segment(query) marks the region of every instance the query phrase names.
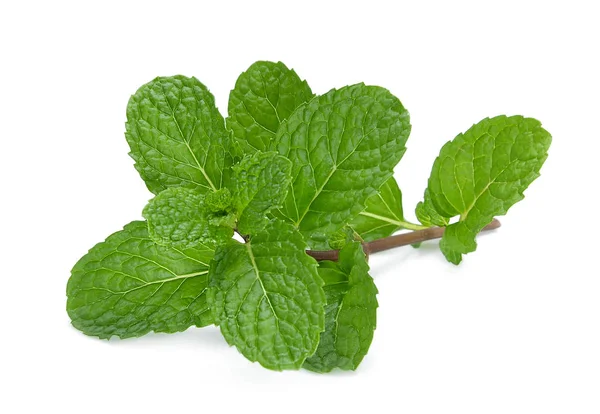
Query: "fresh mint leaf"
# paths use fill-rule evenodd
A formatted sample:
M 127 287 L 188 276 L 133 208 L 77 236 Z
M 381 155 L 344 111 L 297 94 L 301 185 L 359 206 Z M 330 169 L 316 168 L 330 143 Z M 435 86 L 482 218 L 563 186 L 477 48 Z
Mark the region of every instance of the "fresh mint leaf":
M 449 224 L 449 219 L 440 215 L 435 209 L 431 201 L 429 191 L 427 188 L 424 195 L 424 201 L 417 204 L 416 211 L 416 215 L 418 220 L 425 226 L 439 226 L 444 227 Z
M 448 226 L 440 243 L 441 250 L 450 262 L 457 264 L 462 260 L 462 255 L 474 251 L 476 247 L 475 237 L 495 216 L 504 215 L 512 205 L 524 198 L 523 192 L 539 175 L 539 171 L 547 157 L 552 137 L 537 120 L 520 116 L 498 116 L 492 119 L 487 118 L 471 127 L 468 131 L 444 145 L 434 163 L 426 192 L 425 199 L 416 212 L 422 217 L 429 212 L 435 211 L 440 217 L 449 219 L 459 215 L 459 221 Z
M 134 221 L 95 246 L 74 266 L 67 288 L 67 311 L 74 327 L 89 335 L 105 339 L 115 336 L 122 338 L 142 336 L 150 331 L 172 333 L 184 330 L 191 326 L 203 327 L 213 322 L 205 294 L 208 286 L 208 264 L 213 255 L 213 251 L 203 246 L 182 250 L 158 245 L 149 237 L 146 222 Z
M 159 77 L 144 85 L 130 98 L 127 109 L 126 137 L 131 149 L 130 155 L 136 161 L 135 166 L 151 192 L 157 194 L 167 188 L 180 186 L 193 189 L 203 193 L 215 191 L 221 187 L 223 176 L 223 170 L 228 160 L 227 153 L 229 134 L 225 129 L 224 120 L 215 105 L 214 98 L 207 88 L 195 78 L 189 78 L 180 75 L 169 77 Z
M 322 261 L 319 265 L 319 273 L 325 283 L 324 289 L 326 296 L 327 304 L 325 310 L 325 330 L 321 335 L 319 345 L 315 353 L 305 361 L 303 367 L 316 372 L 328 372 L 335 368 L 339 368 L 343 370 L 355 370 L 367 353 L 372 341 L 376 325 L 377 289 L 371 277 L 368 273 L 369 268 L 361 244 L 356 241 L 345 246 L 339 253 L 339 262 Z
M 338 230 L 330 236 L 328 240 L 328 244 L 331 249 L 337 250 L 341 249 L 349 243 L 353 242 L 357 235 L 353 229 L 348 226 L 344 226 L 342 229 Z
M 231 91 L 229 99 L 227 125 L 233 132 L 244 153 L 250 154 L 256 151 L 267 151 L 281 123 L 288 118 L 297 107 L 313 98 L 312 92 L 306 81 L 302 81 L 295 72 L 280 62 L 259 61 L 251 65 L 248 70 L 240 75 L 233 90 Z
M 402 194 L 394 177 L 390 177 L 382 186 L 377 193 L 373 195 L 367 200 L 366 209 L 353 219 L 350 225 L 360 236 L 365 241 L 370 241 L 389 236 L 395 232 L 404 228 L 405 222 L 403 214 L 402 199 Z
M 179 248 L 190 248 L 199 244 L 203 244 L 212 248 L 225 243 L 233 237 L 233 227 L 222 226 L 222 222 L 218 221 L 226 212 L 221 213 L 212 211 L 205 204 L 205 195 L 195 190 L 182 187 L 175 187 L 164 190 L 151 200 L 143 210 L 143 217 L 148 221 L 149 233 L 150 237 L 159 244 Z M 214 200 L 210 206 L 214 210 Z
M 281 206 L 287 194 L 291 179 L 291 163 L 288 159 L 273 152 L 258 152 L 248 155 L 238 164 L 233 167 L 232 188 L 235 198 L 234 204 L 239 216 L 238 231 L 243 235 L 253 234 L 261 230 L 266 225 L 267 219 L 266 214 L 270 211 Z
M 266 368 L 277 370 L 300 368 L 305 359 L 316 350 L 320 333 L 323 329 L 325 297 L 322 287 L 323 283 L 317 272 L 317 263 L 305 253 L 306 245 L 300 233 L 290 224 L 277 220 L 268 224 L 263 231 L 252 236 L 246 244 L 234 242 L 227 246 L 218 248 L 210 269 L 211 286 L 210 303 L 215 319 L 228 343 L 235 346 L 249 361 L 257 361 Z
M 328 238 L 364 210 L 368 198 L 377 192 L 383 183 L 392 176 L 393 169 L 406 150 L 405 144 L 410 132 L 409 114 L 398 99 L 384 88 L 357 84 L 328 92 L 299 107 L 280 127 L 272 147 L 292 161 L 293 165 L 292 173 L 293 183 L 281 211 L 302 233 L 312 249 L 326 249 Z

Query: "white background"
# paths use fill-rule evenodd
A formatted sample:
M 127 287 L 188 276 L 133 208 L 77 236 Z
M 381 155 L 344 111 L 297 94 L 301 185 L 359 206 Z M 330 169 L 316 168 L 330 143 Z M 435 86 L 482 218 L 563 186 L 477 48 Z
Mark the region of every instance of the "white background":
M 496 413 L 600 413 L 600 272 L 598 268 L 598 185 L 600 82 L 598 13 L 593 1 L 405 2 L 326 2 L 286 2 L 124 2 L 2 1 L 0 8 L 0 178 L 0 224 L 1 413 L 58 412 L 62 413 L 251 412 Z M 479 239 L 479 249 L 457 267 L 446 262 L 433 241 L 416 250 L 409 247 L 371 257 L 372 273 L 380 290 L 378 324 L 372 348 L 358 371 L 317 375 L 305 371 L 274 373 L 249 362 L 223 341 L 217 328 L 193 329 L 176 335 L 152 334 L 140 339 L 102 341 L 85 336 L 71 327 L 65 309 L 65 288 L 71 267 L 90 247 L 139 216 L 150 195 L 134 169 L 123 134 L 127 99 L 139 86 L 159 75 L 195 75 L 211 89 L 223 114 L 236 77 L 256 60 L 282 60 L 306 79 L 316 93 L 361 81 L 388 87 L 410 110 L 413 128 L 408 151 L 396 170 L 409 220 L 422 195 L 431 165 L 442 144 L 484 117 L 500 114 L 522 114 L 540 119 L 554 137 L 550 155 L 540 177 L 502 221 L 502 228 Z

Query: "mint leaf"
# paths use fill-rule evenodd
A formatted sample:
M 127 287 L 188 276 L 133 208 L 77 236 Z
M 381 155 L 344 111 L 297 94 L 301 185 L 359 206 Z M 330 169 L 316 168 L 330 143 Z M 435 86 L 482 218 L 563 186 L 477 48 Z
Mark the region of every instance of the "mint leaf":
M 416 211 L 416 215 L 418 219 L 423 225 L 428 226 L 439 226 L 443 227 L 449 225 L 449 219 L 440 215 L 435 209 L 430 199 L 429 189 L 425 189 L 424 201 L 417 204 Z
M 218 248 L 210 269 L 211 286 L 210 301 L 215 319 L 228 343 L 235 346 L 249 360 L 258 362 L 266 368 L 277 370 L 299 368 L 308 356 L 313 354 L 317 346 L 320 333 L 323 329 L 325 298 L 315 260 L 305 254 L 306 245 L 301 236 L 290 224 L 278 220 L 268 224 L 264 231 L 252 236 L 249 242 L 245 244 L 234 242 L 227 246 Z
M 336 250 L 342 249 L 346 245 L 354 241 L 357 235 L 353 229 L 349 226 L 345 226 L 339 230 L 338 230 L 331 235 L 328 240 L 328 244 L 331 249 Z
M 328 372 L 335 368 L 339 368 L 343 370 L 355 370 L 367 353 L 371 343 L 376 325 L 377 289 L 371 277 L 368 273 L 369 268 L 361 244 L 357 242 L 352 242 L 340 250 L 338 262 L 320 261 L 319 273 L 325 282 L 324 290 L 326 295 L 327 303 L 325 310 L 325 331 L 322 333 L 317 351 L 305 361 L 303 367 L 316 372 Z
M 146 222 L 134 221 L 92 248 L 74 267 L 67 286 L 67 311 L 74 327 L 89 335 L 107 339 L 114 335 L 123 338 L 142 336 L 150 331 L 172 333 L 184 330 L 193 325 L 200 327 L 212 324 L 212 317 L 207 304 L 205 292 L 208 284 L 208 265 L 214 251 L 198 245 L 195 249 L 179 250 L 158 245 L 149 238 Z
M 257 151 L 267 151 L 280 125 L 299 106 L 308 101 L 314 96 L 306 81 L 302 81 L 294 71 L 289 69 L 281 62 L 258 61 L 250 66 L 247 71 L 241 74 L 236 82 L 235 88 L 231 91 L 229 99 L 227 125 L 233 132 L 241 146 L 244 153 L 248 154 Z
M 223 118 L 215 106 L 214 98 L 204 85 L 195 78 L 189 78 L 179 75 L 171 77 L 159 77 L 144 85 L 130 98 L 127 109 L 126 137 L 131 149 L 130 155 L 136 161 L 135 166 L 151 192 L 156 194 L 169 187 L 185 187 L 195 189 L 203 193 L 216 190 L 221 187 L 223 171 L 227 159 L 226 151 L 230 134 L 226 131 Z
M 181 248 L 190 248 L 202 244 L 213 248 L 217 245 L 225 243 L 233 237 L 233 227 L 222 226 L 220 221 L 215 223 L 215 219 L 227 214 L 225 211 L 221 214 L 210 211 L 204 202 L 205 196 L 196 190 L 180 187 L 165 189 L 151 200 L 143 210 L 143 217 L 148 221 L 149 233 L 150 237 L 159 244 Z M 210 206 L 214 209 L 214 200 Z
M 495 216 L 504 215 L 512 205 L 524 198 L 523 192 L 539 175 L 540 170 L 546 158 L 551 141 L 551 136 L 537 120 L 520 116 L 499 116 L 490 119 L 486 118 L 445 145 L 434 163 L 424 202 L 416 212 L 422 217 L 428 212 L 436 211 L 443 219 L 459 216 L 459 221 L 448 226 L 440 243 L 441 250 L 450 262 L 457 264 L 461 261 L 462 255 L 474 251 L 476 247 L 475 237 Z
M 409 116 L 399 100 L 384 88 L 357 84 L 329 92 L 298 108 L 280 128 L 275 139 L 273 148 L 293 162 L 292 176 L 293 183 L 281 211 L 282 215 L 290 219 L 306 238 L 312 249 L 326 249 L 328 237 L 364 210 L 366 202 L 392 174 L 393 169 L 406 150 L 405 144 L 410 132 Z
M 273 152 L 264 153 L 256 152 L 255 154 L 246 156 L 241 162 L 233 167 L 232 188 L 235 195 L 234 205 L 239 216 L 238 231 L 242 234 L 252 234 L 261 230 L 266 225 L 267 219 L 266 214 L 273 209 L 277 208 L 283 203 L 291 181 L 291 163 L 288 159 Z
M 402 202 L 402 194 L 394 177 L 390 177 L 382 186 L 377 193 L 373 195 L 367 200 L 366 209 L 353 219 L 350 225 L 361 237 L 365 241 L 370 241 L 389 236 L 395 232 L 404 228 L 404 220 Z

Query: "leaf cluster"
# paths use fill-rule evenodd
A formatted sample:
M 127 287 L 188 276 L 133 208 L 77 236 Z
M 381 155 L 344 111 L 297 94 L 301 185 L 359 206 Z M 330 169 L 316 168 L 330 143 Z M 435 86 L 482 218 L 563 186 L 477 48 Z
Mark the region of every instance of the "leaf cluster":
M 505 214 L 538 175 L 552 139 L 536 120 L 519 116 L 486 118 L 444 145 L 434 163 L 423 200 L 415 209 L 420 225 L 405 220 L 401 192 L 392 171 L 404 155 L 411 128 L 409 114 L 397 97 L 382 87 L 356 84 L 315 96 L 306 82 L 280 62 L 256 62 L 240 75 L 230 95 L 227 119 L 222 118 L 208 89 L 195 78 L 181 76 L 159 77 L 142 86 L 128 101 L 126 135 L 137 170 L 151 192 L 155 194 L 143 210 L 144 221 L 134 221 L 95 246 L 75 264 L 67 288 L 67 310 L 74 327 L 97 338 L 141 336 L 151 331 L 173 333 L 195 326 L 218 325 L 227 343 L 236 347 L 248 359 L 274 370 L 305 368 L 317 372 L 356 369 L 368 351 L 376 325 L 377 293 L 362 245 L 401 230 L 416 230 L 436 226 L 446 227 L 440 247 L 447 260 L 458 265 L 463 255 L 476 250 L 475 236 L 498 215 Z M 339 249 L 339 261 L 317 261 L 305 251 Z M 245 241 L 236 241 L 235 232 Z

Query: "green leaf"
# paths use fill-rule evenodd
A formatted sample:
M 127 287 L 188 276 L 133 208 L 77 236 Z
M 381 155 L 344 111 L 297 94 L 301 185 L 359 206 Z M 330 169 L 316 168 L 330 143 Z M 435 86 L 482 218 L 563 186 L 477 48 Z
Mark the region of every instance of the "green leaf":
M 325 322 L 325 331 L 322 333 L 317 351 L 305 361 L 303 367 L 316 372 L 328 372 L 335 368 L 339 368 L 343 370 L 355 370 L 367 353 L 373 338 L 373 334 L 376 327 L 377 289 L 371 277 L 368 273 L 369 268 L 362 248 L 360 243 L 355 242 L 345 246 L 340 252 L 338 262 L 320 262 L 319 273 L 325 282 L 324 290 L 327 300 Z
M 281 62 L 258 61 L 249 67 L 247 71 L 240 75 L 233 90 L 231 91 L 229 99 L 227 125 L 233 132 L 241 146 L 244 153 L 250 154 L 256 151 L 267 151 L 281 123 L 288 118 L 297 107 L 313 98 L 312 92 L 306 81 L 302 81 L 294 71 L 289 69 Z
M 143 210 L 143 217 L 148 221 L 149 233 L 150 237 L 159 244 L 179 248 L 190 248 L 202 244 L 213 248 L 230 240 L 233 235 L 233 228 L 220 225 L 221 223 L 214 224 L 214 218 L 227 214 L 227 211 L 221 214 L 210 211 L 205 204 L 205 196 L 196 190 L 180 187 L 165 189 L 151 200 Z
M 440 243 L 441 250 L 450 262 L 457 264 L 461 261 L 462 255 L 474 251 L 476 247 L 475 237 L 495 216 L 504 215 L 512 205 L 524 198 L 523 192 L 539 175 L 539 171 L 547 157 L 547 153 L 551 142 L 551 136 L 537 120 L 520 116 L 500 116 L 490 119 L 486 118 L 445 145 L 434 163 L 424 201 L 417 211 L 421 218 L 430 212 L 435 212 L 442 218 L 449 219 L 459 215 L 459 221 L 448 226 Z
M 392 176 L 393 169 L 406 150 L 405 144 L 410 132 L 409 116 L 399 100 L 384 88 L 357 84 L 329 92 L 298 108 L 280 128 L 276 137 L 273 148 L 293 162 L 293 184 L 280 213 L 291 220 L 299 229 L 313 249 L 326 249 L 328 237 L 348 223 L 364 209 L 368 198 L 377 192 L 383 183 Z
M 224 120 L 215 105 L 214 98 L 204 85 L 195 78 L 189 78 L 179 75 L 171 77 L 159 77 L 144 85 L 130 98 L 127 109 L 126 137 L 131 149 L 130 155 L 136 162 L 135 166 L 151 192 L 157 194 L 167 188 L 180 186 L 194 189 L 203 193 L 216 190 L 221 187 L 224 167 L 228 160 L 227 153 L 229 134 L 225 129 Z
M 324 326 L 324 312 L 325 298 L 315 260 L 305 253 L 306 246 L 301 236 L 290 224 L 274 220 L 262 232 L 252 236 L 247 244 L 232 242 L 229 246 L 218 248 L 210 270 L 211 283 L 210 302 L 216 321 L 228 343 L 235 346 L 249 360 L 258 362 L 266 368 L 277 370 L 300 368 L 305 359 L 316 350 L 320 333 Z
M 338 250 L 341 249 L 349 243 L 353 242 L 357 235 L 353 229 L 349 226 L 345 226 L 334 233 L 329 237 L 328 242 L 329 247 L 334 250 Z
M 142 336 L 150 331 L 172 333 L 184 330 L 193 325 L 200 327 L 213 323 L 205 294 L 208 284 L 208 264 L 213 255 L 213 251 L 203 246 L 198 246 L 194 249 L 179 250 L 158 245 L 149 238 L 146 222 L 134 221 L 92 248 L 74 267 L 67 286 L 67 311 L 74 327 L 89 335 L 107 339 L 114 335 L 123 338 Z
M 248 155 L 238 164 L 233 167 L 232 188 L 235 195 L 234 204 L 239 217 L 238 224 L 238 231 L 242 234 L 253 234 L 263 229 L 268 220 L 266 214 L 273 209 L 280 207 L 284 200 L 291 182 L 291 162 L 286 158 L 281 156 L 274 152 L 257 152 L 252 155 Z
M 435 209 L 430 199 L 429 190 L 426 188 L 424 196 L 424 201 L 417 204 L 416 211 L 416 215 L 419 221 L 424 225 L 429 227 L 434 226 L 439 226 L 444 227 L 449 224 L 449 219 L 440 215 Z
M 370 241 L 386 237 L 391 235 L 395 232 L 404 228 L 405 221 L 403 216 L 402 195 L 397 183 L 394 177 L 390 177 L 382 186 L 379 191 L 368 199 L 366 205 L 366 209 L 353 219 L 350 225 L 361 237 L 364 241 Z

